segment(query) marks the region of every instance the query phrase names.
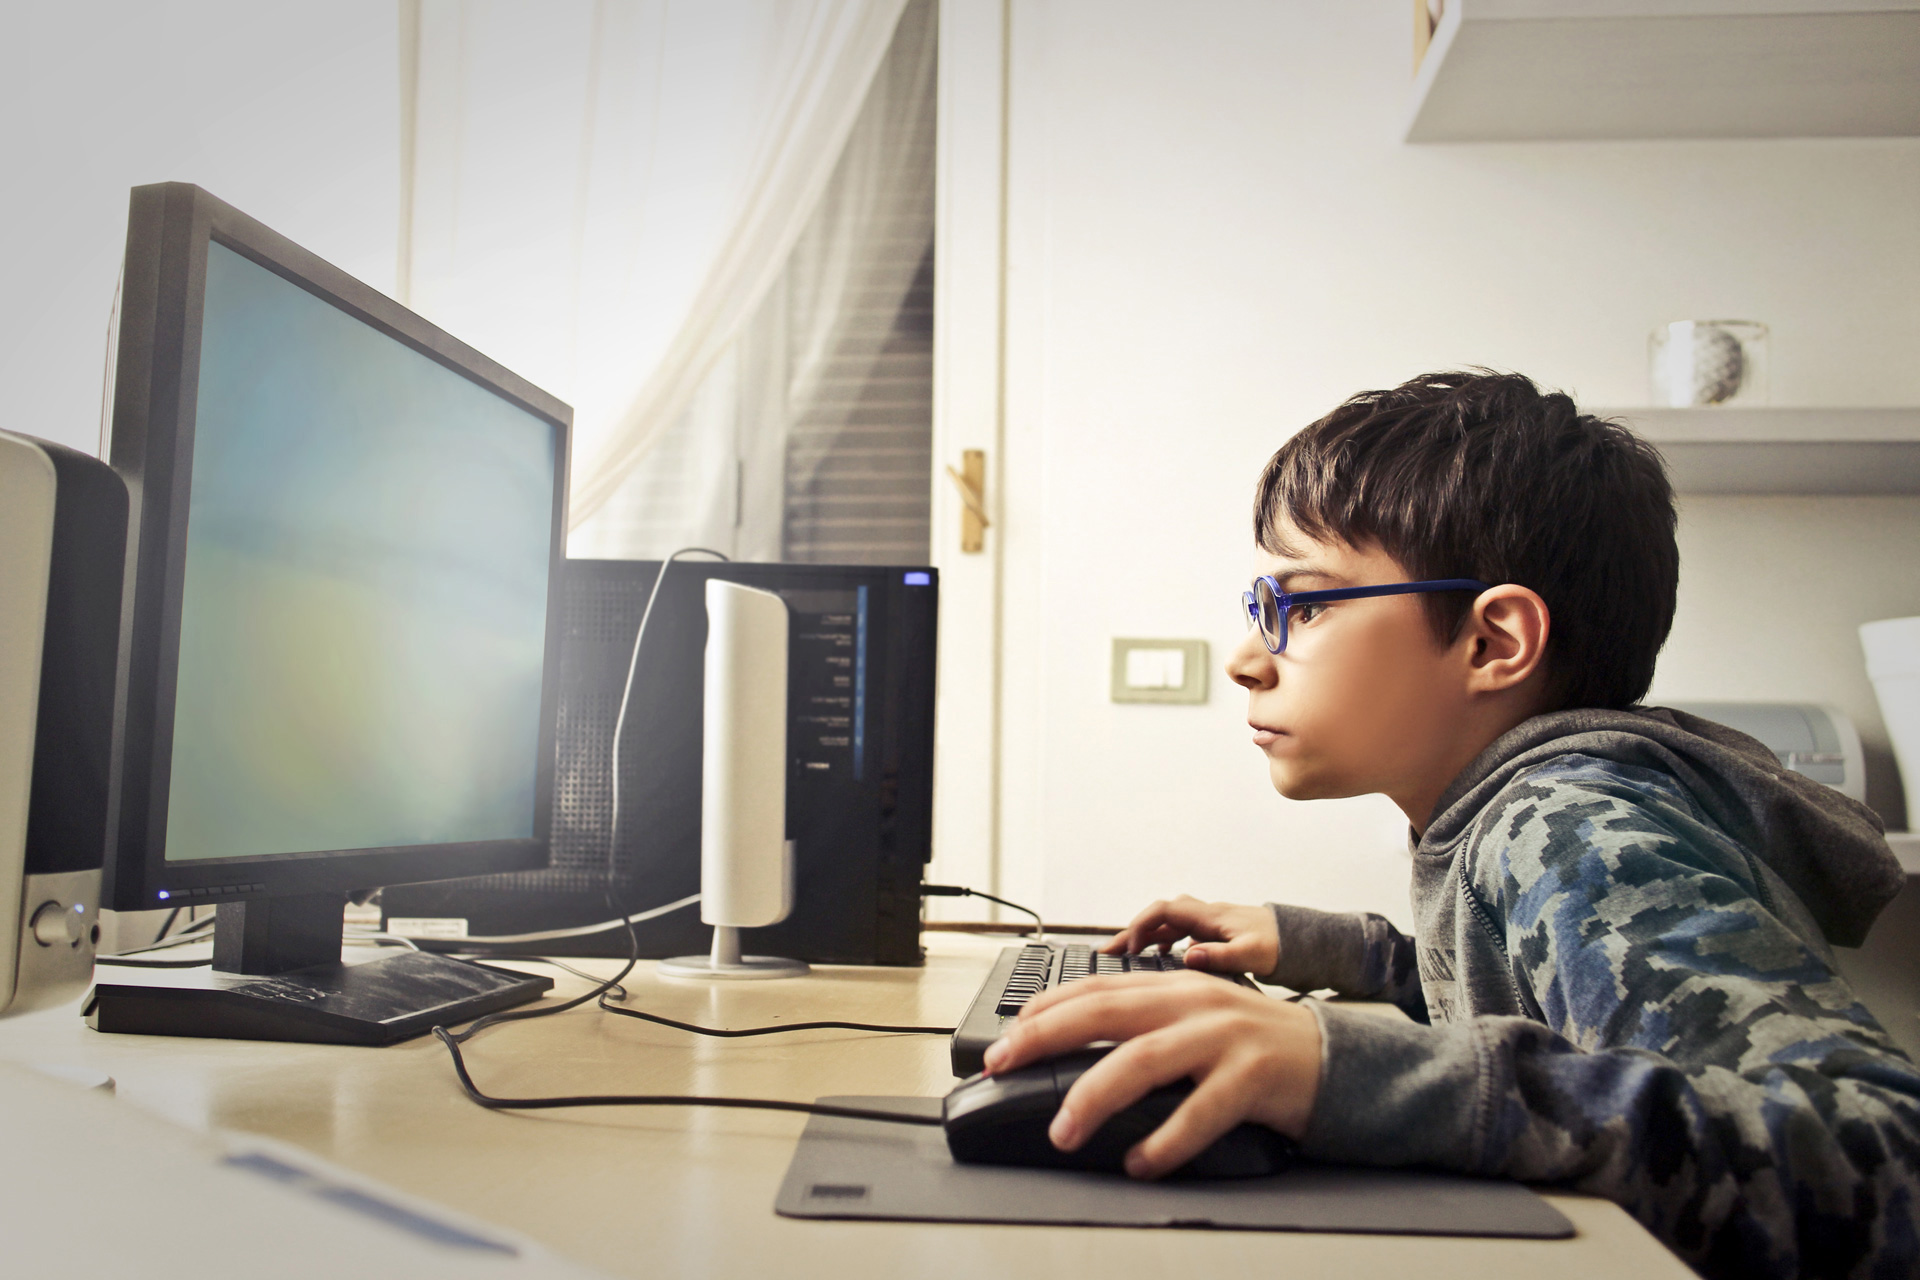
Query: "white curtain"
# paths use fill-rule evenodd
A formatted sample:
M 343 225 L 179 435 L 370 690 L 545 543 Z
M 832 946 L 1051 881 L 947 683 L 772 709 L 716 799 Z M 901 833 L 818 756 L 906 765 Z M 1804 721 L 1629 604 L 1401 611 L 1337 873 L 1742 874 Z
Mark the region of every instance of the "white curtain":
M 700 402 L 732 393 L 704 385 L 773 287 L 821 195 L 895 30 L 905 0 L 552 0 L 535 6 L 508 0 L 424 0 L 419 4 L 408 189 L 405 195 L 403 300 L 459 337 L 575 405 L 572 522 L 577 528 L 605 505 L 642 457 L 694 417 L 734 417 L 733 406 Z M 689 431 L 687 448 L 706 447 Z
M 910 422 L 931 445 L 931 337 L 919 359 L 900 360 L 902 310 L 933 246 L 938 7 L 929 0 L 916 0 L 902 18 L 892 49 L 878 73 L 826 191 L 793 251 L 787 273 L 789 345 L 787 492 L 805 494 L 830 458 L 866 427 L 881 426 L 883 439 L 898 439 L 900 426 Z M 871 520 L 885 520 L 872 502 L 854 502 L 849 509 Z M 894 483 L 907 477 L 881 469 L 867 474 Z M 924 505 L 927 486 L 917 472 L 914 498 Z
M 919 562 L 925 558 L 929 459 L 917 456 L 930 446 L 931 332 L 904 336 L 899 329 L 932 246 L 936 10 L 931 0 L 911 0 L 816 209 L 765 299 L 691 400 L 593 517 L 575 529 L 568 546 L 575 557 L 656 558 L 681 545 L 710 546 L 740 559 Z

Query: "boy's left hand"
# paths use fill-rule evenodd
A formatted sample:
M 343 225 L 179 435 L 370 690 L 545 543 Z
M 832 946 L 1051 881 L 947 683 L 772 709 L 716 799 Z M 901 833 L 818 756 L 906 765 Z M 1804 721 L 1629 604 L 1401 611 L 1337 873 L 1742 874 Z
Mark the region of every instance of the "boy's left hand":
M 1125 1166 L 1132 1177 L 1155 1178 L 1178 1168 L 1240 1122 L 1251 1121 L 1298 1139 L 1311 1114 L 1321 1070 L 1321 1036 L 1317 1019 L 1309 1009 L 1196 973 L 1085 978 L 1044 992 L 1028 1003 L 1013 1026 L 986 1051 L 986 1071 L 1000 1073 L 1104 1039 L 1122 1042 L 1073 1084 L 1052 1124 L 1049 1137 L 1060 1150 L 1076 1150 L 1112 1116 L 1157 1087 L 1191 1077 L 1196 1088 L 1166 1122 L 1129 1152 Z

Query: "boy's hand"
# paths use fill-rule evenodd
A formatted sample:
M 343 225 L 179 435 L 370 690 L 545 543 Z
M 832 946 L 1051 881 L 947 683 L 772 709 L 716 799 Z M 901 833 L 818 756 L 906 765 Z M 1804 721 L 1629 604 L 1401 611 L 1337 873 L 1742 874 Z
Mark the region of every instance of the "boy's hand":
M 1194 940 L 1186 954 L 1187 966 L 1217 972 L 1270 974 L 1278 963 L 1279 938 L 1273 912 L 1265 907 L 1203 902 L 1185 894 L 1173 900 L 1154 903 L 1135 917 L 1128 927 L 1100 948 L 1106 953 L 1139 952 L 1156 943 L 1166 949 L 1185 937 Z
M 1113 1115 L 1161 1085 L 1191 1077 L 1197 1087 L 1166 1122 L 1127 1153 L 1126 1170 L 1133 1177 L 1154 1178 L 1177 1169 L 1237 1124 L 1253 1120 L 1297 1140 L 1311 1115 L 1320 1075 L 1321 1037 L 1317 1019 L 1308 1008 L 1203 976 L 1142 974 L 1081 979 L 1043 993 L 1026 1004 L 1014 1025 L 986 1051 L 987 1072 L 1000 1073 L 1104 1039 L 1122 1042 L 1075 1081 L 1053 1121 L 1048 1135 L 1059 1150 L 1076 1150 Z

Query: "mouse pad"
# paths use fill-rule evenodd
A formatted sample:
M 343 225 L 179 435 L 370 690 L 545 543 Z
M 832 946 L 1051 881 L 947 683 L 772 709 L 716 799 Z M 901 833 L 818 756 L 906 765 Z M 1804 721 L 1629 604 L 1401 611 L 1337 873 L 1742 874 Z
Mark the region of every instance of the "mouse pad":
M 948 1153 L 942 1128 L 814 1115 L 808 1121 L 775 1202 L 776 1213 L 789 1217 L 1099 1226 L 1154 1227 L 1552 1238 L 1572 1237 L 1572 1223 L 1533 1191 L 1517 1183 L 1425 1172 L 1303 1163 L 1271 1177 L 1245 1180 L 1142 1183 L 1119 1175 L 957 1164 Z M 939 1098 L 830 1097 L 823 1103 L 939 1116 Z

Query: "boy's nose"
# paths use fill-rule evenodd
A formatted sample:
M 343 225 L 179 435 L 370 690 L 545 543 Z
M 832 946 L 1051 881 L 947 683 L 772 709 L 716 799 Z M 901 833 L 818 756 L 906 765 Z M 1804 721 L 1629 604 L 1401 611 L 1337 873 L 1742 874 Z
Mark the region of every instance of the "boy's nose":
M 1277 684 L 1278 672 L 1274 655 L 1269 653 L 1259 631 L 1250 627 L 1241 642 L 1231 654 L 1225 668 L 1227 675 L 1237 684 L 1250 690 L 1258 690 L 1270 688 Z

